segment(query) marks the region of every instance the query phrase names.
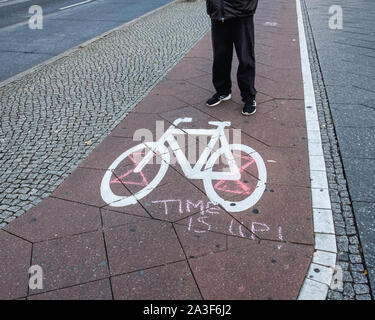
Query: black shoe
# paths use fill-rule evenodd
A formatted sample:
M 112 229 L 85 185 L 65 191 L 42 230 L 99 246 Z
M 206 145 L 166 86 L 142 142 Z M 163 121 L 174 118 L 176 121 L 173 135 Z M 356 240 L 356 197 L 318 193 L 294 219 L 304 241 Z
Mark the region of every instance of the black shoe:
M 225 95 L 221 95 L 217 93 L 215 93 L 208 101 L 207 99 L 206 105 L 210 107 L 211 107 L 215 106 L 219 104 L 223 101 L 227 101 L 227 100 L 231 99 L 231 94 Z
M 256 111 L 256 100 L 254 99 L 247 101 L 244 106 L 242 112 L 242 114 L 246 116 L 253 115 Z

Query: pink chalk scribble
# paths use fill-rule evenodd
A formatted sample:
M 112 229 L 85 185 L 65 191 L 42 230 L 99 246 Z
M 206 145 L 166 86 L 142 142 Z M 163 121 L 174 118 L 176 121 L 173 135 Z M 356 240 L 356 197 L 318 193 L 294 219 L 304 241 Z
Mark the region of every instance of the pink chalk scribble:
M 133 156 L 136 155 L 142 155 L 145 153 L 140 152 L 136 153 L 131 153 L 128 157 L 134 165 L 134 167 L 123 174 L 117 178 L 114 179 L 110 181 L 110 184 L 114 184 L 117 183 L 142 186 L 147 186 L 149 183 L 146 178 L 143 172 L 141 171 L 140 170 L 139 174 L 141 178 L 140 181 L 133 181 L 125 180 L 125 178 L 135 171 L 134 170 L 138 164 L 135 160 Z
M 123 174 L 117 178 L 112 179 L 109 184 L 124 184 L 135 185 L 143 187 L 147 186 L 149 183 L 143 171 L 139 171 L 139 177 L 138 181 L 129 180 L 131 174 L 134 173 L 134 170 L 138 163 L 134 158 L 135 155 L 145 155 L 141 151 L 136 153 L 131 153 L 128 157 L 134 166 Z M 251 190 L 248 185 L 243 182 L 239 180 L 232 181 L 224 180 L 220 180 L 213 186 L 217 190 L 235 194 L 242 194 L 246 195 L 251 194 Z M 233 155 L 239 157 L 246 160 L 246 162 L 240 169 L 240 174 L 247 168 L 252 165 L 256 161 L 250 156 Z
M 251 191 L 248 185 L 239 180 L 230 181 L 226 180 L 219 180 L 214 186 L 215 189 L 221 191 L 237 194 L 251 194 Z M 254 163 L 255 161 L 252 157 L 246 156 L 238 156 L 236 155 L 234 156 L 241 157 L 241 159 L 249 160 L 240 168 L 240 173 L 241 173 L 248 167 Z M 236 188 L 234 190 L 233 188 L 233 184 L 234 184 Z M 231 186 L 227 186 L 230 182 Z

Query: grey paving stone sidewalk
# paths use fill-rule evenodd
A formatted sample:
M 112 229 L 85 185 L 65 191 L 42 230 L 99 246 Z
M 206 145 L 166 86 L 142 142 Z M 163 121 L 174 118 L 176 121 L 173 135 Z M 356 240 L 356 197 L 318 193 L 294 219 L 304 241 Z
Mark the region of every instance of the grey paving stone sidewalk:
M 321 106 L 320 117 L 325 148 L 331 195 L 335 213 L 335 224 L 339 251 L 338 260 L 344 271 L 344 286 L 342 291 L 331 291 L 329 297 L 333 299 L 371 299 L 369 285 L 375 290 L 375 186 L 374 182 L 375 170 L 374 164 L 375 156 L 375 149 L 373 145 L 375 134 L 375 76 L 375 43 L 373 39 L 375 30 L 373 22 L 375 18 L 375 2 L 368 0 L 364 1 L 344 0 L 338 3 L 330 1 L 316 0 L 304 0 L 307 6 L 308 17 L 312 35 L 310 45 L 315 46 L 317 56 L 313 64 L 316 74 L 321 74 L 315 80 L 318 100 Z M 329 9 L 333 5 L 340 5 L 343 13 L 343 30 L 330 30 L 328 23 L 330 18 Z
M 178 2 L 149 16 L 135 24 L 115 32 L 92 44 L 34 72 L 0 88 L 0 108 L 1 112 L 0 141 L 0 228 L 19 216 L 49 195 L 88 154 L 99 142 L 103 140 L 126 115 L 152 88 L 164 74 L 173 67 L 208 30 L 210 23 L 206 14 L 204 1 L 196 2 Z

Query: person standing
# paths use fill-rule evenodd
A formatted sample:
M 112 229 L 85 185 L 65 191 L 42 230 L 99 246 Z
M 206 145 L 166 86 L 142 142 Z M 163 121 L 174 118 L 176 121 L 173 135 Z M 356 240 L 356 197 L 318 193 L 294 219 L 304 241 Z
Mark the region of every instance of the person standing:
M 207 106 L 211 107 L 216 106 L 222 102 L 231 99 L 231 71 L 234 45 L 239 62 L 237 73 L 237 80 L 244 106 L 242 112 L 243 115 L 253 115 L 256 111 L 256 107 L 255 70 L 254 31 L 254 15 L 258 4 L 258 0 L 206 0 L 207 12 L 211 19 L 211 27 L 213 54 L 213 84 L 216 92 L 211 98 L 207 100 Z

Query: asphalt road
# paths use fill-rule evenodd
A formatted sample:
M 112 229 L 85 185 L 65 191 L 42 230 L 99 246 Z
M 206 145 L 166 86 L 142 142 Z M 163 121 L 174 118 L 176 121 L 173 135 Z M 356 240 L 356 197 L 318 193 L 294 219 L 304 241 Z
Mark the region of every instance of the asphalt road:
M 34 5 L 38 5 L 42 7 L 44 15 L 47 15 L 52 13 L 61 11 L 60 8 L 63 8 L 73 4 L 82 2 L 85 0 L 20 0 L 0 0 L 0 28 L 2 28 L 10 26 L 27 21 L 31 15 L 28 12 L 30 7 Z M 94 2 L 97 0 L 93 0 L 90 2 Z
M 173 0 L 0 0 L 0 81 L 5 80 L 71 48 L 91 39 L 113 28 L 117 27 L 167 3 Z M 43 11 L 43 29 L 30 29 L 29 20 L 32 16 L 29 12 L 29 8 L 34 5 L 39 5 Z

